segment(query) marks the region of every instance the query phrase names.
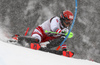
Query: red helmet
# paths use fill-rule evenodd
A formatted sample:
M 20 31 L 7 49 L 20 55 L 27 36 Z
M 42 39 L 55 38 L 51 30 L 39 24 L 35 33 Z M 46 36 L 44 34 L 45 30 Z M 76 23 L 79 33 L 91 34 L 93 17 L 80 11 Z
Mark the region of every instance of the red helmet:
M 67 10 L 62 12 L 61 16 L 60 16 L 61 22 L 64 27 L 66 27 L 65 24 L 69 25 L 68 24 L 71 25 L 72 21 L 73 20 L 74 16 L 73 16 L 73 13 L 71 11 Z M 63 22 L 65 22 L 63 23 Z M 64 24 L 65 23 L 65 24 Z
M 69 20 L 73 20 L 74 17 L 72 12 L 68 10 L 65 11 L 64 10 L 61 16 L 61 18 L 62 18 Z

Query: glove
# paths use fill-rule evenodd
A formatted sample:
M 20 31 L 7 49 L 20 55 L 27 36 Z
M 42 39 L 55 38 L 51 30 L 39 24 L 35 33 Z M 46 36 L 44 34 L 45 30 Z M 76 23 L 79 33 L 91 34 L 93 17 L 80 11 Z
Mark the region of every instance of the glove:
M 31 43 L 30 46 L 31 49 L 39 50 L 41 47 L 38 43 Z
M 60 32 L 65 34 L 67 32 L 65 31 Z
M 63 56 L 69 57 L 73 57 L 74 53 L 70 51 L 63 51 L 62 54 L 63 52 Z

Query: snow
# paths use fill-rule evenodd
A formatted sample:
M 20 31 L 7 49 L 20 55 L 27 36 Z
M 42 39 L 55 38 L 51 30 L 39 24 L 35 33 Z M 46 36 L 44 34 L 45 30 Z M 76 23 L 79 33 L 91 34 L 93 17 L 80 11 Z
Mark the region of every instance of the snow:
M 37 50 L 34 50 L 27 48 L 19 46 L 4 42 L 0 41 L 0 65 L 74 65 L 72 64 L 77 65 L 100 65 L 99 63 L 94 62 L 86 60 L 78 59 L 70 58 L 54 54 L 50 53 Z

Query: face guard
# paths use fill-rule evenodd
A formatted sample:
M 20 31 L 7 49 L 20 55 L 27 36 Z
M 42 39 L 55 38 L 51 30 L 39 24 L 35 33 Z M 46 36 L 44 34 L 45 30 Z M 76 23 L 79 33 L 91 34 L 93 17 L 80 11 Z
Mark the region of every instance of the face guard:
M 61 22 L 64 27 L 68 27 L 72 24 L 72 20 L 71 20 L 66 17 L 65 18 L 62 11 L 62 17 L 60 18 L 61 20 Z

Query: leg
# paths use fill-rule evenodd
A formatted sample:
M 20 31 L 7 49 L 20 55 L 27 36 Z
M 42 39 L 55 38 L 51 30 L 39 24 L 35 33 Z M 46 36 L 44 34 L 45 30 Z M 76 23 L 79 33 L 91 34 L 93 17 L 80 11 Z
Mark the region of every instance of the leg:
M 33 33 L 32 38 L 39 40 L 38 41 L 37 43 L 40 43 L 41 41 L 41 36 L 38 34 L 34 34 Z M 35 43 L 36 43 L 36 42 L 35 41 Z
M 33 37 L 29 36 L 19 36 L 18 39 L 18 43 L 22 44 L 23 43 L 25 42 L 30 43 L 34 43 L 32 42 L 36 43 L 39 43 L 39 40 Z
M 41 47 L 39 43 L 40 41 L 41 43 L 41 36 L 37 34 L 33 34 L 32 37 L 33 38 L 36 40 L 38 40 L 38 42 L 37 43 L 33 41 L 33 42 L 30 43 L 30 48 L 32 49 L 39 50 Z
M 65 38 L 59 38 L 58 39 L 54 39 L 54 40 L 49 42 L 51 43 L 47 45 L 47 49 L 48 47 L 49 49 L 54 47 L 59 46 L 64 39 Z

